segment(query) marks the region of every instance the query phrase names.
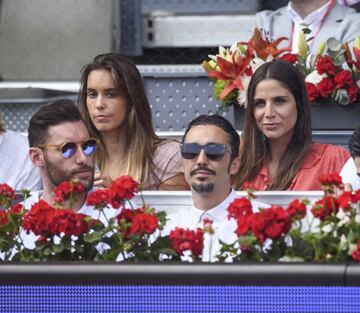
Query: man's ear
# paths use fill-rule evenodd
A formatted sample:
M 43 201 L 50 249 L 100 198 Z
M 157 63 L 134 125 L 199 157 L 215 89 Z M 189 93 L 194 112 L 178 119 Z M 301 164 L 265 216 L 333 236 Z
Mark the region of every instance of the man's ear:
M 43 167 L 45 163 L 44 157 L 44 153 L 43 152 L 40 148 L 36 147 L 30 147 L 29 152 L 29 156 L 33 164 L 38 167 Z
M 230 175 L 234 175 L 237 174 L 238 171 L 240 166 L 240 156 L 237 156 L 233 161 L 232 159 L 229 169 L 229 173 Z

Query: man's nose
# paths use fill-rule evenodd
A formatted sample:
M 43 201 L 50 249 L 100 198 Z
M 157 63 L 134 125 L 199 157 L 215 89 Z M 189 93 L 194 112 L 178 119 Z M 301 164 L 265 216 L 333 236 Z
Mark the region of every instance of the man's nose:
M 201 149 L 201 150 L 197 158 L 197 164 L 206 164 L 208 163 L 208 159 L 207 157 L 204 149 Z

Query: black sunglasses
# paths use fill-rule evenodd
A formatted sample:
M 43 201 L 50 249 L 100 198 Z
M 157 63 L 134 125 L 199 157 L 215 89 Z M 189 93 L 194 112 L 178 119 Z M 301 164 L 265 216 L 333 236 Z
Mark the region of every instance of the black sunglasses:
M 74 155 L 78 147 L 82 147 L 81 148 L 83 152 L 86 156 L 90 156 L 95 153 L 98 144 L 98 140 L 93 138 L 92 138 L 82 142 L 66 142 L 58 145 L 52 144 L 42 144 L 38 145 L 38 147 L 43 148 L 54 148 L 61 152 L 64 158 L 69 158 Z
M 207 158 L 211 160 L 217 161 L 221 159 L 225 153 L 226 151 L 230 152 L 225 144 L 211 143 L 209 143 L 205 145 L 200 145 L 196 143 L 186 143 L 181 145 L 181 153 L 183 158 L 186 159 L 193 159 L 199 155 L 202 149 L 203 150 L 204 150 Z

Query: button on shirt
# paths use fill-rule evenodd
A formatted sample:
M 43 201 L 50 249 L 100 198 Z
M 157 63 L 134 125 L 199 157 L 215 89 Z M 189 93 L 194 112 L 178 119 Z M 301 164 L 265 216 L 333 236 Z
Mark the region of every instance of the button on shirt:
M 217 206 L 207 211 L 199 210 L 193 205 L 188 209 L 184 209 L 169 216 L 163 234 L 168 235 L 171 231 L 177 227 L 194 230 L 198 227 L 203 227 L 203 222 L 205 218 L 211 219 L 213 222 L 212 226 L 215 233 L 212 235 L 204 234 L 204 245 L 202 261 L 207 262 L 213 262 L 217 260 L 216 255 L 218 255 L 220 251 L 219 239 L 228 244 L 235 242 L 237 236 L 235 233 L 237 226 L 237 222 L 233 219 L 229 220 L 227 216 L 228 214 L 227 209 L 230 203 L 237 197 L 236 193 L 232 190 L 226 199 Z M 268 207 L 267 204 L 252 200 L 253 211 L 257 211 L 261 207 Z M 186 256 L 183 261 L 190 260 Z
M 332 1 L 328 1 L 325 5 L 316 10 L 312 12 L 303 19 L 292 7 L 290 2 L 288 3 L 287 12 L 291 20 L 293 21 L 294 25 L 292 36 L 292 50 L 295 54 L 299 51 L 298 47 L 298 43 L 299 33 L 303 28 L 308 28 L 312 31 L 308 36 L 308 38 L 312 37 L 317 35 L 320 29 L 324 17 L 331 2 Z M 311 50 L 311 45 L 312 41 L 309 41 L 310 48 Z M 314 52 L 316 51 L 311 51 Z

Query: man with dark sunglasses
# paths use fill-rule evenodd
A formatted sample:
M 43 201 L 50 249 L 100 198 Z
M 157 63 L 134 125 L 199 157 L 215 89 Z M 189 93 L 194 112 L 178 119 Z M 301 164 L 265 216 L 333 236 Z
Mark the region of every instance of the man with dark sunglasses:
M 166 235 L 176 227 L 193 229 L 203 226 L 204 221 L 212 220 L 212 227 L 216 230 L 214 235 L 205 234 L 204 247 L 202 259 L 205 261 L 215 261 L 219 250 L 219 239 L 227 243 L 231 243 L 236 240 L 236 236 L 234 232 L 237 226 L 235 220 L 228 220 L 227 215 L 227 208 L 232 201 L 236 198 L 236 193 L 232 188 L 231 177 L 236 174 L 239 168 L 239 149 L 240 139 L 238 134 L 229 121 L 218 115 L 201 115 L 190 122 L 182 140 L 181 151 L 183 159 L 183 166 L 185 178 L 191 189 L 193 206 L 191 208 L 180 211 L 170 216 L 165 228 L 164 233 Z M 253 209 L 257 209 L 260 206 L 268 206 L 256 201 L 252 201 Z

